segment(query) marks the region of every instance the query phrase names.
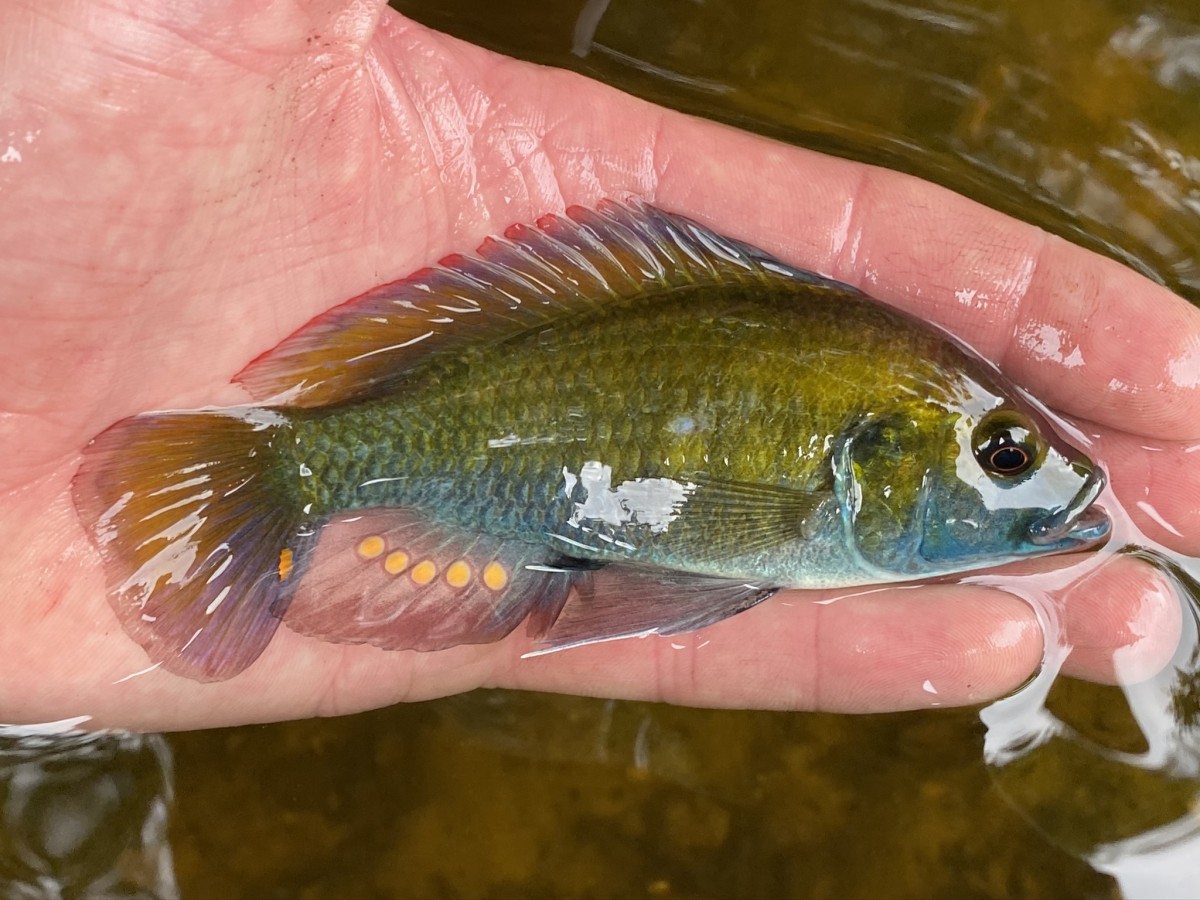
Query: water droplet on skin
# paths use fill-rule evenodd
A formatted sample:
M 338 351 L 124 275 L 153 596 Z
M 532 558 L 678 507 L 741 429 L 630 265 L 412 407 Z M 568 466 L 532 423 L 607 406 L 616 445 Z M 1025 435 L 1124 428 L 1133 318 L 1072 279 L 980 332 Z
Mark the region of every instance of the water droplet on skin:
M 1173 386 L 1184 388 L 1195 388 L 1200 387 L 1200 346 L 1193 345 L 1182 354 L 1168 363 L 1168 374 Z
M 1027 637 L 1027 628 L 1026 623 L 1020 620 L 1013 620 L 1001 624 L 992 631 L 989 636 L 989 644 L 994 649 L 1005 649 L 1019 646 Z
M 1076 368 L 1085 364 L 1078 344 L 1068 349 L 1069 344 L 1063 331 L 1049 324 L 1032 324 L 1017 337 L 1018 344 L 1037 360 L 1057 363 L 1068 369 Z
M 1176 537 L 1183 538 L 1183 534 L 1166 521 L 1158 511 L 1151 504 L 1146 501 L 1137 501 L 1136 506 L 1150 518 L 1167 531 Z
M 850 231 L 854 207 L 853 199 L 847 199 L 843 206 L 842 213 L 831 232 L 831 247 L 832 255 L 835 259 L 841 256 L 850 238 Z M 849 261 L 852 265 L 857 254 L 861 234 L 855 233 Z
M 991 298 L 989 294 L 973 288 L 960 288 L 955 291 L 955 297 L 959 304 L 970 309 L 982 309 L 986 307 Z

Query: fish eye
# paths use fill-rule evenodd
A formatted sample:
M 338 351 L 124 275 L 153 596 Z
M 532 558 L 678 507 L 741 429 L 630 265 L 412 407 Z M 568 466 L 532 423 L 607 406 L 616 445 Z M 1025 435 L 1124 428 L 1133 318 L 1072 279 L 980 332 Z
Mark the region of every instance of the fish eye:
M 989 474 L 1005 480 L 1013 479 L 1026 473 L 1044 456 L 1045 447 L 1032 423 L 1019 413 L 1007 410 L 1001 410 L 986 416 L 976 428 L 973 437 L 973 451 L 978 464 Z
M 1031 464 L 1032 459 L 1026 449 L 1015 443 L 1008 433 L 1001 433 L 991 442 L 996 446 L 990 446 L 984 450 L 988 466 L 995 473 L 1007 475 L 1018 474 L 1026 469 Z

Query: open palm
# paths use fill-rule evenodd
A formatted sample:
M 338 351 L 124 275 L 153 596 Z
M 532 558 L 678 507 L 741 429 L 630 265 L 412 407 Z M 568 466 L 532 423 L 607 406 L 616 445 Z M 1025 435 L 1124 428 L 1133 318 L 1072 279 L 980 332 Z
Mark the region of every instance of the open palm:
M 977 701 L 1018 685 L 1039 664 L 1043 639 L 1031 609 L 1013 596 L 974 584 L 886 590 L 828 605 L 787 593 L 698 635 L 626 641 L 521 660 L 529 642 L 519 631 L 500 643 L 424 654 L 320 643 L 281 629 L 259 663 L 228 683 L 200 684 L 147 668 L 146 656 L 122 631 L 104 596 L 102 572 L 70 499 L 70 483 L 87 440 L 119 418 L 146 410 L 246 402 L 230 378 L 250 360 L 335 303 L 522 221 L 575 204 L 635 194 L 947 326 L 1056 408 L 1091 421 L 1119 497 L 1148 535 L 1186 553 L 1200 546 L 1200 477 L 1185 467 L 1189 439 L 1200 438 L 1200 313 L 1122 267 L 914 179 L 788 147 L 654 107 L 573 75 L 512 61 L 420 28 L 373 0 L 148 2 L 132 15 L 78 0 L 60 0 L 0 9 L 0 392 L 0 581 L 6 618 L 0 634 L 0 721 L 38 721 L 90 714 L 100 723 L 175 728 L 342 712 L 489 684 L 715 705 L 873 710 Z M 1060 596 L 1076 674 L 1111 678 L 1114 658 L 1160 664 L 1178 636 L 1178 609 L 1170 591 L 1148 567 L 1119 558 Z

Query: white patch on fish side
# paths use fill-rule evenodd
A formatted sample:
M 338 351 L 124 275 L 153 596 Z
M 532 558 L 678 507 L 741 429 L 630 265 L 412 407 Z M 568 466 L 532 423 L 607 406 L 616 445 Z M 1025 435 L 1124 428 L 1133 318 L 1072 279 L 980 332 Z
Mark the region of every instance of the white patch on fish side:
M 677 435 L 688 435 L 694 433 L 698 427 L 698 423 L 693 417 L 682 415 L 674 418 L 667 426 L 667 430 Z
M 681 482 L 668 478 L 639 478 L 625 481 L 613 488 L 612 483 L 612 467 L 596 461 L 586 461 L 577 475 L 563 467 L 564 493 L 571 497 L 578 486 L 587 492 L 582 502 L 577 501 L 569 522 L 573 527 L 584 528 L 587 522 L 600 522 L 615 527 L 630 524 L 647 525 L 653 534 L 663 533 L 680 514 L 684 505 L 697 486 L 690 482 Z

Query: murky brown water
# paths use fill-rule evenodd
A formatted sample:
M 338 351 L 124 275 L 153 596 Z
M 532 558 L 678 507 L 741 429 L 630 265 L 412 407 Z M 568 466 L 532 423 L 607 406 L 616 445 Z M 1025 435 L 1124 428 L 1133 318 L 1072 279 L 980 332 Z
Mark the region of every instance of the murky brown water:
M 1114 865 L 1098 848 L 1140 839 L 1200 856 L 1200 845 L 1180 838 L 1197 816 L 1196 731 L 1173 731 L 1175 769 L 1137 764 L 1149 750 L 1136 699 L 1117 689 L 1059 680 L 1045 704 L 1069 728 L 1036 752 L 989 769 L 979 709 L 864 717 L 691 710 L 635 703 L 489 692 L 351 717 L 170 736 L 176 776 L 167 843 L 161 835 L 171 777 L 166 750 L 149 739 L 80 751 L 82 762 L 55 762 L 43 754 L 0 757 L 0 802 L 5 818 L 0 878 L 10 896 L 39 896 L 37 884 L 101 885 L 93 895 L 175 893 L 188 897 L 1147 897 L 1170 887 L 1175 896 L 1200 896 L 1200 876 L 1169 854 L 1146 855 L 1159 880 Z M 706 0 L 397 0 L 396 6 L 420 21 L 516 56 L 576 69 L 650 99 L 812 147 L 911 171 L 1123 260 L 1200 303 L 1200 11 L 1193 1 L 1013 0 Z M 1200 685 L 1181 679 L 1173 686 L 1176 722 L 1200 716 Z
M 180 795 L 172 825 L 180 883 L 204 896 L 284 896 L 545 897 L 1040 897 L 1069 884 L 1073 896 L 1111 897 L 1109 880 L 1046 842 L 996 792 L 981 761 L 982 727 L 972 712 L 869 717 L 720 712 L 550 696 L 493 693 L 370 714 L 334 724 L 313 723 L 175 738 Z

